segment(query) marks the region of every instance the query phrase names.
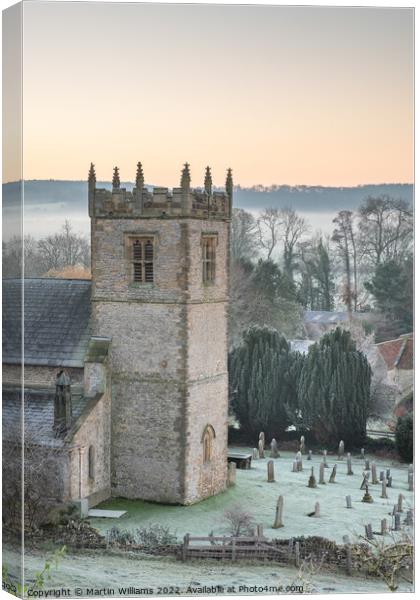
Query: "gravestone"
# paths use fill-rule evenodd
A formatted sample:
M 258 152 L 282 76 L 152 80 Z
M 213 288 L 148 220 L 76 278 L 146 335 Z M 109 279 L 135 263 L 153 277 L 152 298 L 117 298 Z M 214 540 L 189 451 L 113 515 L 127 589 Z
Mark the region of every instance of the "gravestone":
M 315 488 L 317 487 L 316 480 L 314 474 L 314 467 L 312 467 L 311 470 L 311 474 L 309 478 L 308 485 L 309 488 Z
M 373 539 L 373 535 L 372 528 L 371 524 L 369 524 L 365 526 L 366 539 L 371 540 Z
M 279 454 L 277 442 L 275 438 L 273 438 L 270 445 L 271 452 L 270 456 L 272 457 L 270 458 L 278 458 L 279 456 Z
M 235 462 L 229 462 L 228 467 L 228 487 L 232 486 L 236 484 L 236 469 L 237 467 Z
M 388 498 L 387 494 L 386 485 L 386 481 L 384 478 L 381 483 L 382 483 L 381 498 L 386 499 Z
M 283 512 L 284 500 L 283 496 L 279 496 L 276 507 L 276 511 L 274 523 L 273 528 L 280 528 L 284 526 L 283 521 Z
M 333 468 L 329 479 L 329 483 L 335 483 L 336 472 L 337 470 L 337 465 L 335 464 Z
M 305 452 L 305 437 L 302 435 L 300 439 L 299 450 L 303 455 Z
M 324 472 L 325 466 L 323 462 L 320 463 L 319 474 L 319 484 L 325 484 L 325 482 L 324 478 L 325 474 Z
M 274 474 L 274 464 L 273 460 L 269 460 L 267 464 L 267 472 L 268 482 L 273 482 L 275 481 Z
M 408 483 L 408 489 L 409 491 L 413 491 L 414 487 L 413 486 L 413 473 L 411 473 L 409 474 Z
M 259 458 L 265 458 L 264 444 L 262 440 L 260 439 L 258 444 L 258 448 Z
M 347 453 L 347 475 L 352 475 L 354 474 L 352 470 L 352 463 L 351 454 L 349 453 Z
M 388 526 L 387 519 L 385 518 L 381 520 L 381 535 L 385 536 L 388 532 Z

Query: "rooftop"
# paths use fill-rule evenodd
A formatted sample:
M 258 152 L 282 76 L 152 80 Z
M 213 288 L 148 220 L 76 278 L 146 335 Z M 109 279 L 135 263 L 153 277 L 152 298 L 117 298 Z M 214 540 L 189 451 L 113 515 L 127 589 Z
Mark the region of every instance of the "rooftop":
M 413 370 L 413 334 L 408 335 L 403 335 L 396 339 L 383 342 L 376 344 L 377 348 L 384 359 L 388 370 L 396 368 L 407 370 Z
M 61 367 L 83 367 L 84 360 L 90 337 L 90 306 L 91 280 L 82 280 L 43 278 L 28 278 L 23 280 L 24 284 L 24 352 L 25 364 Z M 3 362 L 9 364 L 20 364 L 22 355 L 22 279 L 4 279 L 3 284 Z
M 54 415 L 54 402 L 55 392 L 51 390 L 25 390 L 23 402 L 20 389 L 3 389 L 3 396 L 2 420 L 3 428 L 3 439 L 12 441 L 20 433 L 19 428 L 22 416 L 22 405 L 25 425 L 25 435 L 28 442 L 32 441 L 37 444 L 58 448 L 63 446 L 65 442 L 65 437 L 56 437 L 53 429 Z M 73 424 L 77 421 L 88 406 L 90 399 L 78 394 L 72 393 L 72 404 Z

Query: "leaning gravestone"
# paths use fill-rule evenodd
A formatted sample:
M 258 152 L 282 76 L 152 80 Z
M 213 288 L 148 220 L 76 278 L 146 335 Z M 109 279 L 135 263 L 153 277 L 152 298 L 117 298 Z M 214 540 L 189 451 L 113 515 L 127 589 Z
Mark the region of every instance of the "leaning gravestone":
M 337 470 L 337 465 L 335 464 L 332 471 L 329 479 L 329 483 L 335 483 L 336 472 Z
M 362 483 L 360 487 L 361 490 L 366 488 L 367 487 L 369 478 L 368 473 L 364 473 L 363 475 L 363 479 Z

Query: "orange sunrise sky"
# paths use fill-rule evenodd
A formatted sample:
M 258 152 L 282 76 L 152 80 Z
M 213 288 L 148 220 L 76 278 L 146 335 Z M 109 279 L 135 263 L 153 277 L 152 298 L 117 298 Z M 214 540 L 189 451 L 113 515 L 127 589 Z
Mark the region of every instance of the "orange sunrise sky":
M 182 162 L 191 163 L 193 185 L 201 185 L 206 164 L 212 165 L 215 185 L 223 184 L 227 167 L 233 167 L 235 182 L 245 186 L 256 184 L 294 184 L 346 186 L 370 183 L 413 182 L 413 13 L 412 9 L 256 6 L 111 4 L 24 2 L 24 104 L 24 179 L 86 179 L 90 161 L 95 162 L 98 180 L 111 179 L 113 165 L 119 165 L 122 180 L 134 180 L 136 161 L 142 160 L 147 183 L 170 186 L 178 185 Z M 4 181 L 16 179 L 15 165 L 5 164 Z

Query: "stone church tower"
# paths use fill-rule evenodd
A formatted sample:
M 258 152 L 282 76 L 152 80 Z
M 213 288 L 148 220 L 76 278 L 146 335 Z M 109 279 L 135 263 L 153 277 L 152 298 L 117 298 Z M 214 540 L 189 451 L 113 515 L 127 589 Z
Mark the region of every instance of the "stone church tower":
M 172 190 L 160 187 L 150 191 L 145 187 L 142 165 L 138 162 L 135 187 L 131 193 L 121 186 L 118 168 L 114 169 L 112 191 L 96 188 L 96 175 L 92 164 L 89 175 L 89 212 L 91 219 L 92 263 L 92 335 L 112 337 L 110 361 L 112 384 L 111 482 L 113 495 L 167 503 L 189 504 L 225 490 L 227 473 L 227 412 L 228 408 L 227 327 L 229 234 L 233 187 L 230 169 L 226 181 L 226 191 L 213 191 L 210 169 L 206 169 L 204 189 L 191 190 L 189 166 L 183 168 L 180 187 Z

